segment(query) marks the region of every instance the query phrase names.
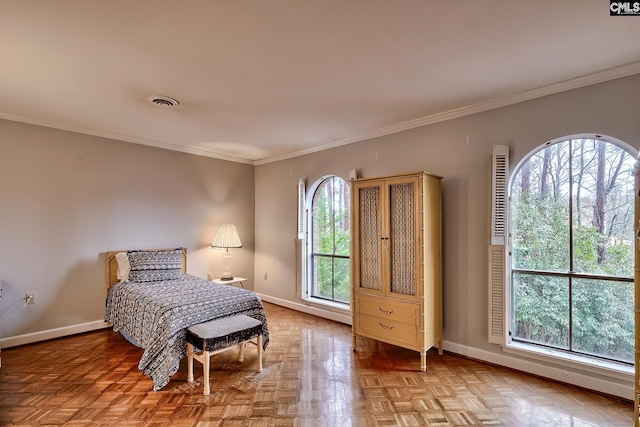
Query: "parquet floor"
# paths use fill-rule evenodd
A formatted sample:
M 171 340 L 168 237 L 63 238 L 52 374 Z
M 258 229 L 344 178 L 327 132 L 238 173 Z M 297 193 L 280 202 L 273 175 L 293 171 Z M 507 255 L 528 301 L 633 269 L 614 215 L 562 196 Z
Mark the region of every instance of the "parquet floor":
M 430 351 L 427 372 L 420 372 L 417 353 L 381 344 L 376 353 L 374 341 L 358 339 L 359 352 L 352 352 L 350 327 L 265 303 L 271 334 L 271 343 L 265 355 L 263 372 L 254 372 L 256 352 L 253 346 L 247 347 L 245 364 L 236 363 L 234 351 L 213 357 L 211 371 L 211 395 L 202 396 L 202 367 L 196 363 L 196 384 L 186 383 L 186 357 L 168 386 L 153 393 L 151 380 L 139 372 L 137 366 L 141 352 L 110 329 L 4 350 L 0 372 L 0 425 L 5 426 L 144 426 L 215 426 L 219 427 L 338 426 L 633 426 L 633 404 L 516 372 L 447 354 L 441 357 Z

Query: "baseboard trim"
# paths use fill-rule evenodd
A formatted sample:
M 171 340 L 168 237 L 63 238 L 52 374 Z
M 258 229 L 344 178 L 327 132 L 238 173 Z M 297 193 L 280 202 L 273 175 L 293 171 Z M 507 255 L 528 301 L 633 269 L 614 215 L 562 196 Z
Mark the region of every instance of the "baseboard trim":
M 466 357 L 528 373 L 560 382 L 569 384 L 613 396 L 632 401 L 634 400 L 633 377 L 629 382 L 613 379 L 599 378 L 578 372 L 545 365 L 538 362 L 523 359 L 505 354 L 491 352 L 474 348 L 448 341 L 443 341 L 443 346 L 446 351 Z
M 352 318 L 350 313 L 343 313 L 308 304 L 294 302 L 263 294 L 258 294 L 262 300 L 268 302 L 294 310 L 313 315 L 349 325 L 352 323 Z
M 102 329 L 109 327 L 110 324 L 101 320 L 52 329 L 4 338 L 0 339 L 0 349 L 14 347 L 67 336 Z

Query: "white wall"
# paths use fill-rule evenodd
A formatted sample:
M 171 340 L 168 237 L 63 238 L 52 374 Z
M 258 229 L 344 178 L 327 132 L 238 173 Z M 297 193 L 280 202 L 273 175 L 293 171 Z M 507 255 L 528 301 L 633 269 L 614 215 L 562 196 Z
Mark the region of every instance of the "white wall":
M 7 121 L 0 121 L 0 279 L 3 289 L 3 298 L 0 302 L 0 346 L 9 346 L 102 326 L 106 294 L 105 275 L 105 251 L 187 246 L 187 272 L 203 277 L 210 271 L 218 275 L 223 271 L 222 252 L 209 249 L 218 227 L 223 222 L 235 223 L 245 248 L 233 252 L 233 272 L 249 278 L 253 277 L 254 219 L 254 168 L 250 165 L 235 163 L 118 141 Z M 35 293 L 35 304 L 23 308 L 25 293 Z
M 514 105 L 300 157 L 262 165 L 256 167 L 256 239 L 255 290 L 269 299 L 279 300 L 292 306 L 304 307 L 295 296 L 294 277 L 294 239 L 296 235 L 296 184 L 299 177 L 305 178 L 308 186 L 325 174 L 335 174 L 347 179 L 349 170 L 356 168 L 362 178 L 423 170 L 443 176 L 444 300 L 444 338 L 450 349 L 486 360 L 491 359 L 504 364 L 506 356 L 500 347 L 487 342 L 487 245 L 489 220 L 490 160 L 493 144 L 509 145 L 512 168 L 527 153 L 548 140 L 577 133 L 596 133 L 612 136 L 638 148 L 640 142 L 640 75 L 630 77 L 533 100 Z M 268 272 L 268 279 L 264 280 L 263 275 Z

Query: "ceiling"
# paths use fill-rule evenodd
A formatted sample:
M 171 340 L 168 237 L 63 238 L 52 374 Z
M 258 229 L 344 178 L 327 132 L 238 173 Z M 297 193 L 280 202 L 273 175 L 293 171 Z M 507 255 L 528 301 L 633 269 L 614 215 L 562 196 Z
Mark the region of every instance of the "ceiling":
M 35 124 L 246 163 L 260 164 L 325 149 L 640 72 L 640 16 L 609 17 L 609 4 L 602 0 L 473 1 L 397 0 L 180 0 L 32 0 L 26 1 L 0 0 L 0 118 Z M 168 96 L 180 101 L 177 107 L 160 107 L 147 101 L 150 96 Z

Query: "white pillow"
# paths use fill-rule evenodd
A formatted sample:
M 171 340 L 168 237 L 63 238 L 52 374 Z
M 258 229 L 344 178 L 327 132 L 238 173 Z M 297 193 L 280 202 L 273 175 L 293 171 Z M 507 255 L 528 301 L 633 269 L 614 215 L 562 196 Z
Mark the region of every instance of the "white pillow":
M 118 252 L 115 256 L 118 266 L 117 272 L 117 276 L 118 280 L 124 282 L 128 282 L 129 278 L 130 264 L 128 256 L 125 252 Z

